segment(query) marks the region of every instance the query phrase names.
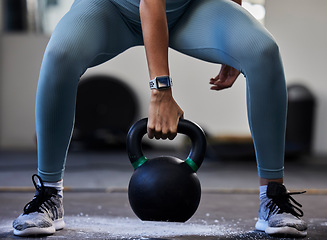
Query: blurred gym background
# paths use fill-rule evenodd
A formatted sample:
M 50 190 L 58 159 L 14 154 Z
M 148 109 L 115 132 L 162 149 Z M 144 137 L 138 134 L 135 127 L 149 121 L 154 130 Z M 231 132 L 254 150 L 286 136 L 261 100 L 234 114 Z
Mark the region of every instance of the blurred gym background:
M 289 94 L 289 101 L 286 144 L 286 153 L 288 157 L 307 155 L 323 156 L 327 155 L 326 143 L 327 139 L 327 81 L 325 81 L 325 65 L 327 35 L 325 28 L 327 24 L 327 1 L 320 0 L 244 0 L 243 6 L 255 16 L 274 36 L 279 44 L 284 64 Z M 73 0 L 0 0 L 0 151 L 23 151 L 36 149 L 34 109 L 36 88 L 42 56 L 53 29 L 62 16 L 69 10 Z M 82 78 L 79 86 L 76 117 L 76 123 L 71 150 L 95 149 L 100 150 L 124 147 L 126 132 L 132 123 L 142 117 L 146 117 L 150 92 L 148 88 L 148 75 L 144 50 L 142 47 L 134 47 L 106 63 L 88 70 Z M 235 157 L 253 157 L 253 148 L 246 115 L 245 80 L 241 75 L 231 89 L 219 92 L 209 91 L 209 79 L 218 73 L 220 66 L 191 58 L 171 50 L 170 55 L 171 74 L 174 80 L 173 94 L 176 100 L 185 112 L 185 117 L 199 123 L 208 135 L 208 156 L 215 159 Z M 179 137 L 174 141 L 152 141 L 151 144 L 157 147 L 178 148 L 186 143 Z

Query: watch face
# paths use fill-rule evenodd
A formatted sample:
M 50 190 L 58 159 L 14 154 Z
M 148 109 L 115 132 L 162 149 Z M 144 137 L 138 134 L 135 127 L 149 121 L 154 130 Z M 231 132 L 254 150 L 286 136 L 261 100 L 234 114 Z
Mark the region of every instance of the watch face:
M 169 77 L 165 76 L 163 77 L 158 77 L 156 78 L 157 82 L 157 88 L 160 89 L 165 88 L 169 88 L 170 86 L 170 81 Z

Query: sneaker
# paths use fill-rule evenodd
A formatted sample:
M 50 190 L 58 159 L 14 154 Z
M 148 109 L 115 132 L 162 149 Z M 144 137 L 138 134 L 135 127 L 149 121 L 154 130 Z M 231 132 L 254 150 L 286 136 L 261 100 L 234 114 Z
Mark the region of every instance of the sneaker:
M 34 198 L 28 203 L 24 206 L 24 211 L 18 218 L 14 220 L 13 225 L 14 231 L 14 235 L 20 236 L 41 235 L 48 235 L 53 234 L 57 230 L 63 229 L 65 225 L 63 218 L 64 214 L 63 204 L 63 200 L 62 196 L 58 195 L 58 190 L 53 187 L 48 187 L 44 186 L 42 179 L 38 175 L 34 174 L 32 177 L 32 180 L 35 187 L 36 191 Z M 35 179 L 36 177 L 39 181 L 39 184 L 36 184 Z
M 306 193 L 304 192 L 299 192 L 289 193 L 286 189 L 284 185 L 279 183 L 274 182 L 270 182 L 267 187 L 266 197 L 263 199 L 261 201 L 259 212 L 259 218 L 255 226 L 257 230 L 266 232 L 267 234 L 272 235 L 287 237 L 305 237 L 307 234 L 307 224 L 299 217 L 303 217 L 303 213 L 301 209 L 302 205 L 300 204 L 291 197 L 290 195 Z

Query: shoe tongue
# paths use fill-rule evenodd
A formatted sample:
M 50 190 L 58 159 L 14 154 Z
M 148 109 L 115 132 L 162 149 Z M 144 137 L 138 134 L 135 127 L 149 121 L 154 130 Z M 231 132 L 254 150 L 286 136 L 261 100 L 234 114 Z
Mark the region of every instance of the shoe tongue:
M 285 186 L 282 184 L 275 182 L 270 182 L 268 183 L 267 192 L 267 196 L 268 198 L 272 198 L 278 196 L 285 195 L 287 191 L 286 190 Z
M 50 195 L 57 194 L 58 190 L 56 188 L 52 187 L 44 187 L 45 191 L 46 194 L 52 196 Z
M 41 185 L 38 185 L 39 188 L 38 188 L 36 192 L 37 192 L 37 195 L 41 194 L 42 190 L 44 195 L 45 196 L 50 196 L 54 194 L 57 194 L 58 192 L 58 190 L 56 188 L 52 187 L 44 186 L 43 189 L 42 189 Z

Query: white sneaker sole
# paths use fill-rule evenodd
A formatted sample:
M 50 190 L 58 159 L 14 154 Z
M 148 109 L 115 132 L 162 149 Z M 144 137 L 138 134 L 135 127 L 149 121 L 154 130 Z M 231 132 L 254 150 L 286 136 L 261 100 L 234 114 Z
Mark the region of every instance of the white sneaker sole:
M 270 235 L 278 235 L 294 237 L 306 237 L 307 235 L 307 231 L 300 231 L 295 228 L 286 226 L 284 227 L 269 227 L 268 225 L 268 221 L 267 221 L 260 219 L 256 222 L 255 227 L 256 229 L 260 231 L 262 231 Z
M 260 231 L 263 231 L 264 232 L 268 226 L 268 221 L 267 221 L 260 219 L 256 222 L 255 227 L 256 229 Z
M 284 227 L 267 227 L 265 231 L 267 234 L 272 235 L 277 235 L 293 237 L 306 237 L 307 235 L 307 231 L 300 231 L 295 228 L 286 226 Z
M 15 229 L 13 231 L 14 235 L 18 236 L 22 236 L 22 237 L 26 236 L 37 235 L 49 235 L 53 234 L 58 230 L 60 230 L 64 228 L 65 227 L 65 223 L 63 218 L 55 220 L 53 226 L 46 228 L 33 227 L 27 228 L 23 230 L 19 230 Z
M 56 231 L 63 229 L 65 226 L 64 218 L 62 218 L 60 219 L 54 220 L 54 226 Z

